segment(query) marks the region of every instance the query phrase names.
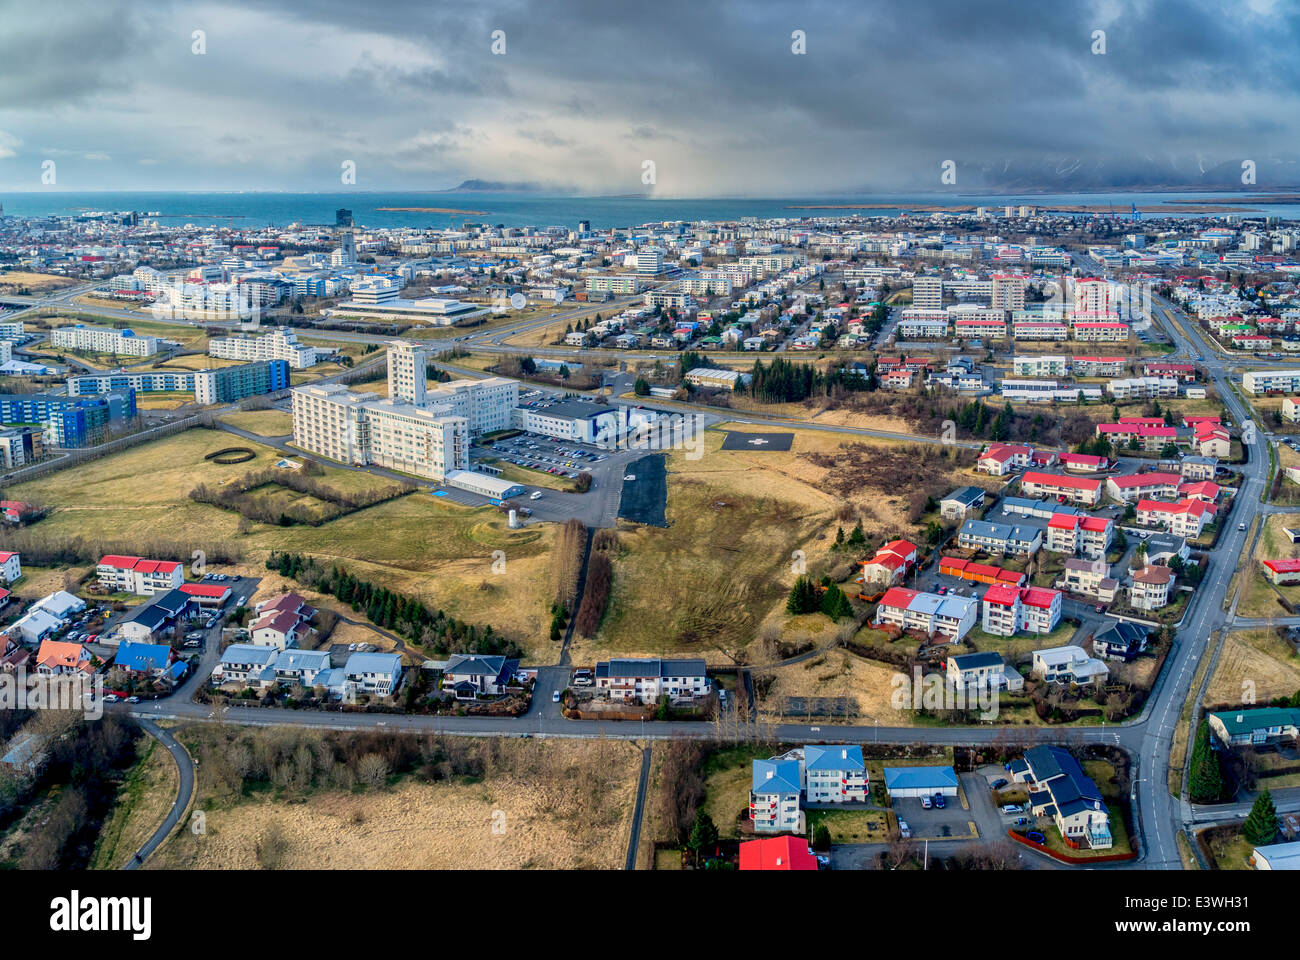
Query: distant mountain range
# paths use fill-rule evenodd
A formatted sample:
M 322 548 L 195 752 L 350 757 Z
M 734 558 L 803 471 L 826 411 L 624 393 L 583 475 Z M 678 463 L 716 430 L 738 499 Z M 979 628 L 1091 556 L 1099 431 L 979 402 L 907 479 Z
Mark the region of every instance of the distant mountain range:
M 478 179 L 468 179 L 463 181 L 456 187 L 436 192 L 449 193 L 495 192 L 508 193 L 521 193 L 544 192 L 548 193 L 567 192 L 535 183 L 525 182 L 515 182 L 493 181 Z

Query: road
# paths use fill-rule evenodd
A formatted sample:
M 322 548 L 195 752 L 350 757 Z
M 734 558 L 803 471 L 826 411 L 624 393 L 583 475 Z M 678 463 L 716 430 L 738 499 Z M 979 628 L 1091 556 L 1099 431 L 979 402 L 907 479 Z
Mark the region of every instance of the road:
M 167 748 L 176 764 L 179 776 L 177 797 L 163 822 L 150 838 L 140 847 L 135 856 L 122 868 L 130 870 L 138 869 L 158 847 L 169 837 L 184 815 L 194 790 L 194 762 L 183 746 L 167 731 L 158 726 L 153 720 L 143 717 L 137 717 L 138 722 L 143 729 Z

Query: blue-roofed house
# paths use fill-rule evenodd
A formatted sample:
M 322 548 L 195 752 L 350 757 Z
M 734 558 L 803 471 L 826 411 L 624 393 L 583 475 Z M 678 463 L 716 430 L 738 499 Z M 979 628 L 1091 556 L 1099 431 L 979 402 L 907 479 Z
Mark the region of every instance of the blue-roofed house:
M 1022 764 L 1010 765 L 1013 781 L 1029 785 L 1029 801 L 1032 815 L 1052 818 L 1066 843 L 1077 848 L 1109 849 L 1114 845 L 1109 826 L 1109 810 L 1099 790 L 1069 751 L 1052 745 L 1041 745 L 1025 751 Z
M 242 683 L 252 686 L 268 685 L 275 682 L 274 672 L 271 665 L 278 651 L 273 647 L 244 643 L 235 643 L 226 648 L 211 678 L 215 684 L 230 682 Z
M 804 820 L 800 805 L 802 790 L 800 760 L 794 757 L 788 757 L 753 761 L 750 807 L 750 816 L 756 833 L 804 832 Z
M 884 767 L 883 773 L 886 790 L 891 798 L 916 798 L 938 794 L 948 797 L 957 796 L 958 780 L 955 770 L 950 766 L 913 766 L 911 767 Z
M 172 648 L 165 644 L 151 644 L 126 640 L 119 645 L 114 662 L 114 666 L 135 676 L 144 676 L 155 677 L 162 676 L 172 661 Z
M 395 693 L 400 686 L 403 674 L 400 656 L 396 654 L 378 653 L 363 653 L 357 652 L 350 655 L 343 669 L 349 681 L 355 684 L 357 692 L 385 696 Z
M 868 779 L 865 764 L 860 746 L 837 745 L 806 745 L 804 749 L 805 790 L 807 802 L 814 803 L 866 802 L 867 797 Z

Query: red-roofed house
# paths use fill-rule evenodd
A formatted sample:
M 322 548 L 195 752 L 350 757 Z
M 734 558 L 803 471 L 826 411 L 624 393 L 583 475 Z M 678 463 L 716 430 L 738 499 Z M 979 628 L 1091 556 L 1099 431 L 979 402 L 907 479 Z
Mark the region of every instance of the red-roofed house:
M 1146 498 L 1174 498 L 1182 479 L 1179 473 L 1147 472 L 1108 478 L 1107 483 L 1107 492 L 1114 499 L 1125 502 Z
M 977 469 L 996 476 L 1002 476 L 1017 469 L 1029 467 L 1033 451 L 1031 447 L 1020 445 L 994 443 L 977 459 Z
M 995 585 L 988 588 L 982 600 L 983 628 L 986 632 L 1003 636 L 1011 636 L 1019 632 L 1048 634 L 1060 623 L 1062 608 L 1062 592 L 1055 590 L 1037 587 L 1015 587 L 1008 585 Z
M 271 646 L 282 651 L 298 645 L 298 629 L 301 623 L 295 615 L 287 611 L 270 611 L 259 616 L 249 626 L 252 645 Z
M 749 870 L 818 870 L 818 864 L 805 839 L 791 836 L 782 836 L 752 840 L 739 845 L 739 870 Z
M 1200 499 L 1212 504 L 1217 501 L 1221 490 L 1219 485 L 1210 481 L 1200 481 L 1180 484 L 1177 491 L 1177 495 L 1183 498 Z
M 0 575 L 6 582 L 11 583 L 18 579 L 21 575 L 20 553 L 10 551 L 0 551 Z
M 1029 497 L 1063 497 L 1068 501 L 1072 501 L 1092 506 L 1099 502 L 1102 486 L 1102 480 L 1098 479 L 1074 477 L 1058 474 L 1030 471 L 1023 475 L 1020 482 L 1022 492 Z
M 915 566 L 917 558 L 917 547 L 906 540 L 897 540 L 881 546 L 873 558 L 862 562 L 863 570 L 861 580 L 864 584 L 872 584 L 891 586 L 902 581 L 910 569 Z
M 1174 427 L 1124 423 L 1106 423 L 1096 425 L 1096 436 L 1106 436 L 1113 444 L 1130 445 L 1135 439 L 1141 449 L 1158 452 L 1168 443 L 1177 443 L 1177 431 Z
M 1226 428 L 1218 425 L 1207 423 L 1203 423 L 1193 427 L 1193 445 L 1199 455 L 1205 457 L 1227 458 L 1230 454 L 1231 447 L 1230 436 Z
M 97 575 L 100 586 L 112 592 L 123 592 L 147 596 L 179 588 L 184 581 L 184 570 L 181 562 L 148 560 L 140 557 L 120 555 L 107 555 L 102 558 L 97 567 Z
M 1108 457 L 1062 452 L 1059 456 L 1060 465 L 1067 471 L 1074 472 L 1097 472 L 1106 470 L 1109 466 Z
M 1278 560 L 1262 560 L 1265 576 L 1275 584 L 1282 585 L 1300 583 L 1300 559 L 1282 559 Z
M 1048 551 L 1072 555 L 1081 554 L 1086 558 L 1093 559 L 1104 557 L 1113 539 L 1114 533 L 1114 522 L 1108 518 L 1062 513 L 1056 513 L 1049 519 L 1045 546 Z
M 1146 526 L 1165 526 L 1172 534 L 1189 539 L 1194 539 L 1199 536 L 1205 525 L 1212 521 L 1214 510 L 1213 506 L 1200 499 L 1189 499 L 1175 503 L 1146 500 L 1140 500 L 1136 508 L 1137 514 L 1136 523 Z
M 191 597 L 198 605 L 218 608 L 223 605 L 230 596 L 232 592 L 231 588 L 225 584 L 202 582 L 198 583 L 186 583 L 181 585 L 180 590 Z
M 95 669 L 91 666 L 91 655 L 81 644 L 47 639 L 41 642 L 37 655 L 37 673 L 43 676 L 58 676 L 76 673 L 93 674 Z

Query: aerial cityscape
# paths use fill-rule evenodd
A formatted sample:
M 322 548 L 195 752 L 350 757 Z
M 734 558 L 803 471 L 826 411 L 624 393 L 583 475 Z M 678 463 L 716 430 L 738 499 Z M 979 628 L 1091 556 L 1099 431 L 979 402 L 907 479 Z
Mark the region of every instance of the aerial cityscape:
M 483 9 L 382 3 L 364 13 L 315 2 L 280 12 L 238 3 L 141 13 L 109 4 L 6 12 L 0 52 L 0 375 L 0 860 L 9 894 L 39 873 L 51 931 L 134 931 L 195 908 L 165 882 L 171 871 L 303 872 L 302 904 L 333 889 L 330 870 L 635 872 L 666 891 L 690 871 L 859 873 L 890 904 L 886 874 L 1043 871 L 1091 904 L 1083 932 L 1256 933 L 1288 892 L 1244 873 L 1300 869 L 1300 155 L 1282 117 L 1295 114 L 1294 11 L 1282 4 L 1084 4 L 1068 12 L 1014 4 L 997 14 L 945 3 L 734 7 Z M 155 906 L 151 922 L 85 892 L 114 870 Z M 891 49 L 928 30 L 942 64 L 928 80 L 911 54 L 845 44 L 854 29 Z M 1012 885 L 991 885 L 974 902 L 993 910 Z M 968 85 L 946 57 L 969 42 Z M 1016 78 L 1017 110 L 995 88 Z M 1084 871 L 1111 871 L 1101 894 Z

